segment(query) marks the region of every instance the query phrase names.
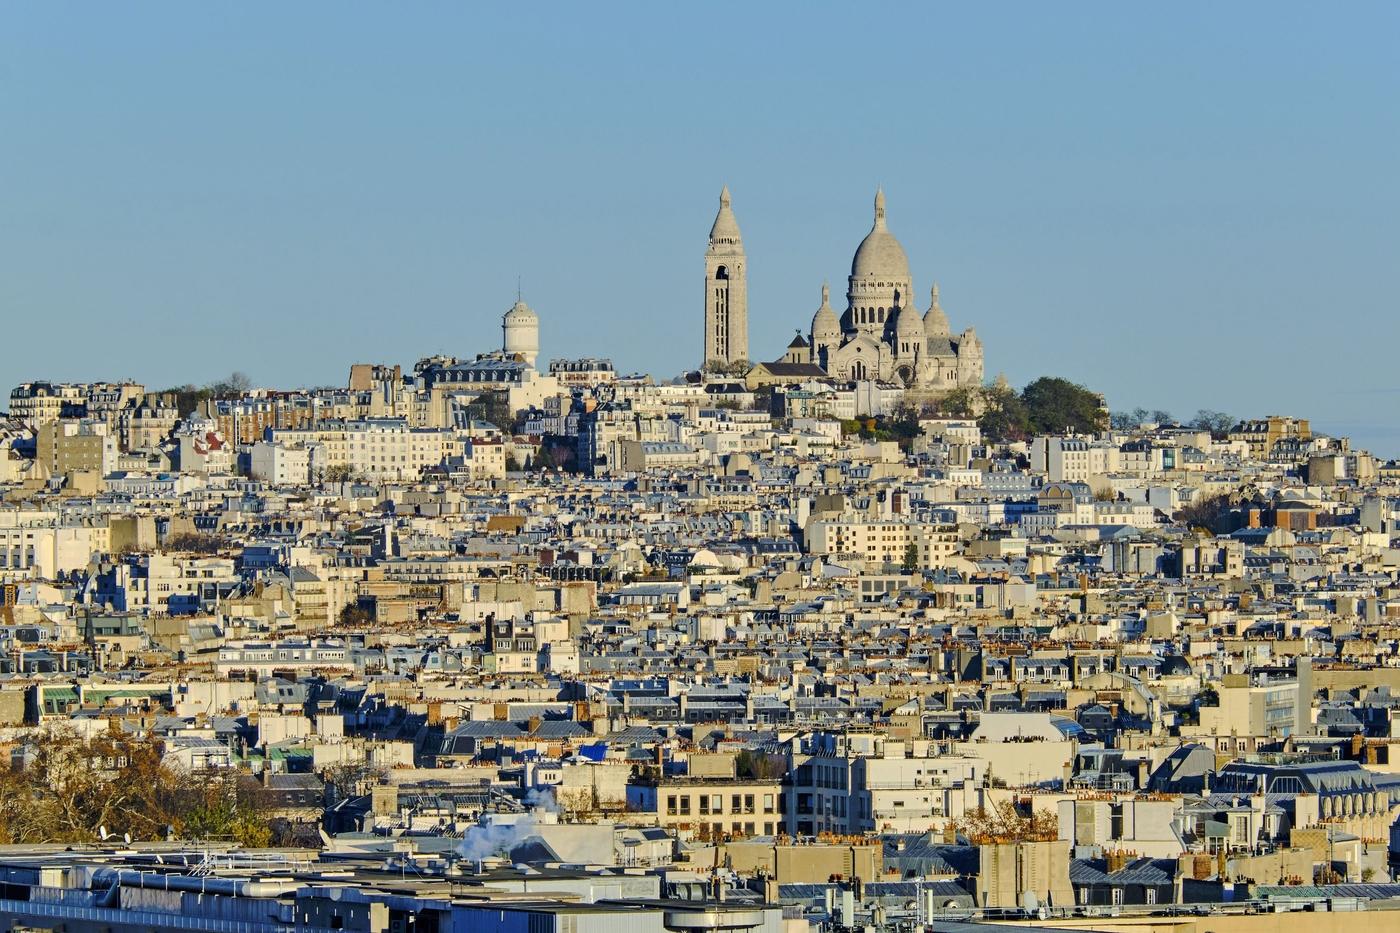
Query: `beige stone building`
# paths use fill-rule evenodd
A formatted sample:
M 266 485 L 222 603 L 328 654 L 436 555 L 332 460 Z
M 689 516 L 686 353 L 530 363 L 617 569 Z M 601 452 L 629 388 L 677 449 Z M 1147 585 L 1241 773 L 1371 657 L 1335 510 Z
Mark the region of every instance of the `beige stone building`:
M 782 786 L 778 780 L 757 780 L 728 777 L 704 778 L 679 777 L 632 783 L 628 787 L 628 806 L 632 814 L 654 818 L 657 825 L 675 830 L 682 837 L 714 837 L 720 834 L 733 837 L 773 835 L 783 830 Z

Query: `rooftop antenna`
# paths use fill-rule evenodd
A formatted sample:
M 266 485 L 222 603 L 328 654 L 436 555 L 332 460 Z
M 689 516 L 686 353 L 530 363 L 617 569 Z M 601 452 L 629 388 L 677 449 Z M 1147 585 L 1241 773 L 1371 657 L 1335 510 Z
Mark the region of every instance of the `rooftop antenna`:
M 522 289 L 521 285 L 522 277 L 518 275 L 517 278 L 517 302 L 523 301 L 522 293 Z

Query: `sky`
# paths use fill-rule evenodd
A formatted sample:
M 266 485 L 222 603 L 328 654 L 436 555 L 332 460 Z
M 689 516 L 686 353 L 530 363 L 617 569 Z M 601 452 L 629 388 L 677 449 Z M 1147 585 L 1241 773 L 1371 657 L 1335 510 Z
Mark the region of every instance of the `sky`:
M 351 362 L 411 363 L 434 352 L 466 357 L 500 347 L 500 319 L 520 290 L 541 317 L 542 359 L 596 355 L 666 379 L 700 363 L 704 248 L 722 184 L 730 187 L 748 258 L 751 357 L 774 360 L 817 309 L 823 280 L 840 300 L 853 251 L 870 226 L 874 189 L 886 190 L 890 227 L 906 247 L 921 304 L 935 279 L 954 330 L 973 324 L 986 347 L 987 370 L 1020 386 L 1042 375 L 1064 376 L 1106 394 L 1111 409 L 1162 408 L 1186 419 L 1204 407 L 1243 417 L 1295 414 L 1387 457 L 1400 456 L 1400 379 L 1392 367 L 1400 337 L 1395 271 L 1400 267 L 1400 3 L 636 3 L 74 3 L 17 0 L 0 5 L 0 382 L 134 378 L 152 388 L 213 381 L 237 369 L 267 387 L 344 385 Z

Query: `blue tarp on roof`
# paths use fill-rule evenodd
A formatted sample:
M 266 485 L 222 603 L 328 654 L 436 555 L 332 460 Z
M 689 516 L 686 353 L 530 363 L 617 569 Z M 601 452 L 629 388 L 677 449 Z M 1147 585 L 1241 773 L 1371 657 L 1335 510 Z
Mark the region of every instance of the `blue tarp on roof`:
M 578 749 L 577 754 L 582 757 L 586 758 L 593 761 L 601 762 L 605 760 L 608 749 L 608 744 L 604 742 L 581 745 Z

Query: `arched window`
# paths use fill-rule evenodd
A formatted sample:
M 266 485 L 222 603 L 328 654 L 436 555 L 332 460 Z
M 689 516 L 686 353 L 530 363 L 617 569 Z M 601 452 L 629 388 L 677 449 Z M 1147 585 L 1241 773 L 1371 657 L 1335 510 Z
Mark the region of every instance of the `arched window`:
M 885 321 L 885 310 L 883 307 L 879 307 L 877 311 L 877 322 L 882 323 Z
M 728 280 L 728 272 L 726 266 L 721 265 L 716 268 L 715 278 L 721 280 Z

